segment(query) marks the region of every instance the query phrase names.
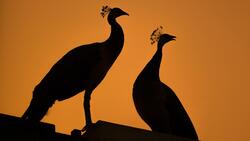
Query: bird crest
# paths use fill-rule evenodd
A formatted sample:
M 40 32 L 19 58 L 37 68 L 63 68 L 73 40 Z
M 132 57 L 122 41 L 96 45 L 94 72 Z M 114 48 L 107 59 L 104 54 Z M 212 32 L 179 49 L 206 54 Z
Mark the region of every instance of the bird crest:
M 163 32 L 163 27 L 161 26 L 159 27 L 153 31 L 150 38 L 151 42 L 151 44 L 155 44 L 154 43 L 159 41 L 159 39 Z
M 103 16 L 101 17 L 105 17 L 111 10 L 111 8 L 110 7 L 106 5 L 107 6 L 102 6 L 101 13 L 99 13 Z

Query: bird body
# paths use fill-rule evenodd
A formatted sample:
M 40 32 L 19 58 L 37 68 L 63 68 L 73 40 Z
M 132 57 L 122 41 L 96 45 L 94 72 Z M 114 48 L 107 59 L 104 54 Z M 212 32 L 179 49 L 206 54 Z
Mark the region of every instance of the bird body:
M 53 104 L 56 100 L 61 101 L 69 98 L 85 90 L 84 101 L 84 107 L 86 122 L 86 127 L 92 124 L 90 112 L 90 96 L 92 92 L 100 83 L 104 78 L 111 67 L 119 55 L 123 47 L 124 41 L 124 34 L 122 29 L 120 25 L 116 22 L 116 18 L 122 15 L 128 15 L 127 13 L 118 8 L 114 8 L 110 10 L 108 17 L 108 21 L 111 27 L 111 32 L 109 37 L 106 41 L 99 43 L 94 43 L 80 46 L 73 49 L 66 54 L 56 63 L 52 67 L 49 71 L 41 81 L 35 88 L 33 92 L 33 96 L 29 106 L 21 118 L 25 119 L 29 119 L 35 121 L 40 121 L 44 116 L 48 110 Z
M 66 99 L 75 95 L 89 87 L 93 87 L 94 83 L 99 83 L 103 78 L 107 72 L 107 69 L 100 69 L 102 65 L 106 65 L 107 64 L 103 58 L 102 53 L 99 49 L 101 47 L 101 43 L 95 43 L 93 44 L 85 45 L 75 48 L 62 57 L 50 70 L 47 74 L 36 87 L 37 88 L 34 89 L 38 91 L 33 94 L 38 94 L 38 96 L 43 95 L 39 93 L 43 93 L 45 95 L 54 95 L 55 99 L 60 101 Z M 99 77 L 99 80 L 95 79 Z
M 156 52 L 152 58 L 144 68 L 138 76 L 133 86 L 133 100 L 137 111 L 141 118 L 148 124 L 150 128 L 154 131 L 171 134 L 184 137 L 193 139 L 198 140 L 198 137 L 195 130 L 193 125 L 188 115 L 180 101 L 173 90 L 162 82 L 161 81 L 159 75 L 160 65 L 162 57 L 162 51 L 163 45 L 167 42 L 175 39 L 175 36 L 165 34 L 160 37 L 158 44 L 158 47 Z
M 44 78 L 36 87 L 40 91 L 46 90 L 46 88 L 51 88 L 48 90 L 52 92 L 50 92 L 45 94 L 54 95 L 56 99 L 60 101 L 71 97 L 88 88 L 92 88 L 93 89 L 102 81 L 120 53 L 123 47 L 124 37 L 123 32 L 121 27 L 118 31 L 117 27 L 113 27 L 115 31 L 111 31 L 111 35 L 105 42 L 99 43 L 94 43 L 80 46 L 75 48 L 70 51 L 65 55 L 55 64 L 53 66 Z

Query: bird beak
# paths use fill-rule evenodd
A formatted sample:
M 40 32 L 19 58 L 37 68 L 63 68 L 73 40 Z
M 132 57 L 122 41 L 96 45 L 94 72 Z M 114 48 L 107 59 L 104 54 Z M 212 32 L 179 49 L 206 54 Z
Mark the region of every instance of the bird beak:
M 123 11 L 123 14 L 121 15 L 125 15 L 129 16 L 129 14 Z
M 170 35 L 171 40 L 176 40 L 176 36 Z

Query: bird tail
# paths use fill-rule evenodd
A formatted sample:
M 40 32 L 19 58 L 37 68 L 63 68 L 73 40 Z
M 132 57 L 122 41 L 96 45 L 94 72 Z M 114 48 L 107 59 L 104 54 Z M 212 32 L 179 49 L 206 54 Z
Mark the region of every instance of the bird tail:
M 30 106 L 29 106 L 22 116 L 21 118 L 23 119 L 27 119 L 30 112 Z
M 39 122 L 46 114 L 50 107 L 54 104 L 55 100 L 41 93 L 40 94 L 36 94 L 36 91 L 34 91 L 32 99 L 29 106 L 24 113 L 21 118 L 24 119 L 28 119 L 30 120 Z

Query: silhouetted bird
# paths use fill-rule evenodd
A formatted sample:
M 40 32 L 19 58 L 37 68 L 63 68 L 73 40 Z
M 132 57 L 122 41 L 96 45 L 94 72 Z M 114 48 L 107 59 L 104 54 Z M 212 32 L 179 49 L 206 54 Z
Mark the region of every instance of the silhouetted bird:
M 140 116 L 150 127 L 154 131 L 166 133 L 193 139 L 198 141 L 198 137 L 194 127 L 189 117 L 180 101 L 172 89 L 160 81 L 159 73 L 160 65 L 162 57 L 162 49 L 165 43 L 175 39 L 177 37 L 167 34 L 162 34 L 159 28 L 152 33 L 151 38 L 153 43 L 158 41 L 157 50 L 153 57 L 145 67 L 139 75 L 136 80 L 133 87 L 133 98 L 136 109 Z
M 123 15 L 129 15 L 119 8 L 109 8 L 108 6 L 104 6 L 101 13 L 103 17 L 108 14 L 107 18 L 108 22 L 111 26 L 111 32 L 109 37 L 106 41 L 99 43 L 94 43 L 80 46 L 71 50 L 65 55 L 55 64 L 41 81 L 35 88 L 33 92 L 33 96 L 29 106 L 21 118 L 28 119 L 34 121 L 40 121 L 44 117 L 48 110 L 53 104 L 56 100 L 61 101 L 69 98 L 85 90 L 84 101 L 84 108 L 86 121 L 86 125 L 83 130 L 90 126 L 92 123 L 90 109 L 90 97 L 92 92 L 99 84 L 104 78 L 110 68 L 117 58 L 121 51 L 123 47 L 124 43 L 124 34 L 121 26 L 117 23 L 116 18 Z

